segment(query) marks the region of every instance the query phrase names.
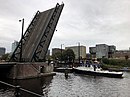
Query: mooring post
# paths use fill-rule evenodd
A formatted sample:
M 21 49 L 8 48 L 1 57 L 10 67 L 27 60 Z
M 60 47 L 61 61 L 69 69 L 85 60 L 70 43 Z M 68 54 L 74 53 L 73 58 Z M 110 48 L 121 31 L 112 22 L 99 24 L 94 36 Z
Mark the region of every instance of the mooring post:
M 67 80 L 68 76 L 68 68 L 65 68 L 65 72 L 64 70 L 65 74 L 65 77 Z
M 20 86 L 16 86 L 15 89 L 15 94 L 14 92 L 15 97 L 20 97 Z

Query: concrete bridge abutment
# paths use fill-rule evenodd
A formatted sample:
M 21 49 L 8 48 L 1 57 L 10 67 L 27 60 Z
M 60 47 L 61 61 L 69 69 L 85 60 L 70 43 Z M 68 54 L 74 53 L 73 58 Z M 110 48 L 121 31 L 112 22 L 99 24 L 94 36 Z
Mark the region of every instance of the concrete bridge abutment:
M 55 73 L 53 73 L 53 64 L 49 64 L 49 66 L 47 63 L 41 62 L 33 62 L 35 63 L 31 62 L 30 63 L 26 62 L 28 63 L 17 63 L 11 68 L 10 72 L 7 77 L 13 79 L 21 79 L 34 78 L 44 76 L 51 75 L 55 75 Z

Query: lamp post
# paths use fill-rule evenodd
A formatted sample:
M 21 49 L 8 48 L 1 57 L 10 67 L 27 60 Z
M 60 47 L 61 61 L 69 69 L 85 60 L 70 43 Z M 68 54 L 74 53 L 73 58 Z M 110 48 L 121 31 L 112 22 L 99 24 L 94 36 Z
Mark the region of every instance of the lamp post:
M 23 42 L 22 44 L 23 35 L 24 25 L 24 17 L 21 21 L 20 19 L 19 22 L 22 22 L 22 31 L 21 38 L 21 42 L 20 55 L 20 60 L 18 61 L 22 62 L 22 46 Z
M 62 61 L 62 46 L 65 44 L 61 44 L 61 63 Z
M 80 42 L 78 42 L 78 53 L 79 65 L 80 63 Z

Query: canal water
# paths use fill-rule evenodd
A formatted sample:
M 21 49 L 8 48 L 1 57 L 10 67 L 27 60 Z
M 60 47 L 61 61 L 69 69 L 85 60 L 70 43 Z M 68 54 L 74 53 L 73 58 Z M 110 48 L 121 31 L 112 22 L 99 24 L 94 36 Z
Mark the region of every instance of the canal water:
M 46 97 L 130 97 L 130 72 L 124 72 L 124 78 L 115 78 L 99 77 L 87 76 L 83 76 L 71 73 L 69 75 L 67 79 L 65 78 L 64 73 L 56 73 L 56 76 L 52 76 L 39 78 L 34 79 L 22 80 L 16 80 L 18 81 L 10 80 L 4 80 L 7 82 L 16 85 L 18 84 L 19 85 L 23 88 L 30 90 L 39 94 L 45 95 L 43 96 Z M 0 97 L 14 97 L 14 89 L 1 84 L 0 85 Z M 38 97 L 24 92 L 21 92 L 21 96 L 19 97 Z

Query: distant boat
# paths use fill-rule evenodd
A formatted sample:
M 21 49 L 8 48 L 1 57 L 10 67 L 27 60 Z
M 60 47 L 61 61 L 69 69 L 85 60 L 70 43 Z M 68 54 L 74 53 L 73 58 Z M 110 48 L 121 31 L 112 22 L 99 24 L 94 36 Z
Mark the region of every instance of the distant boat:
M 118 78 L 122 78 L 123 72 L 119 72 L 104 70 L 102 70 L 102 68 L 95 67 L 92 65 L 91 65 L 88 67 L 84 66 L 74 67 L 73 70 L 75 73 L 80 74 L 90 75 L 95 76 L 100 76 L 111 77 Z

